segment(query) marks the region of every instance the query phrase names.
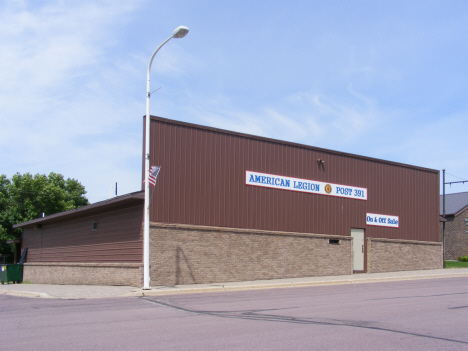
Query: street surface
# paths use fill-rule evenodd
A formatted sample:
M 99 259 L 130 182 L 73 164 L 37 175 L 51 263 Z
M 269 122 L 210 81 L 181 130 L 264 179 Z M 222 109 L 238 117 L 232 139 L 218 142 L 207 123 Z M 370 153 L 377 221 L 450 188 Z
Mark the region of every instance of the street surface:
M 87 300 L 36 299 L 4 295 L 0 297 L 0 350 L 252 350 L 468 350 L 468 277 L 394 282 L 322 286 L 286 289 L 275 289 L 212 293 L 187 294 L 147 297 L 112 298 Z

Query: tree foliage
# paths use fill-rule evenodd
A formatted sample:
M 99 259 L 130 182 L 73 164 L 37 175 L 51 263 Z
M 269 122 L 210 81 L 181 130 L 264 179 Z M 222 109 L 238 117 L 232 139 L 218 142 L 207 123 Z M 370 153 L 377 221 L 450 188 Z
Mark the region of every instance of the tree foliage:
M 10 240 L 20 238 L 21 234 L 21 229 L 12 229 L 13 225 L 42 217 L 42 214 L 49 215 L 83 206 L 89 204 L 88 199 L 84 196 L 86 193 L 84 186 L 74 179 L 64 179 L 63 175 L 51 172 L 49 175 L 37 174 L 33 176 L 28 173 L 22 175 L 18 173 L 14 175 L 9 179 L 4 175 L 0 175 L 0 254 L 10 254 L 14 246 L 6 244 L 6 240 Z

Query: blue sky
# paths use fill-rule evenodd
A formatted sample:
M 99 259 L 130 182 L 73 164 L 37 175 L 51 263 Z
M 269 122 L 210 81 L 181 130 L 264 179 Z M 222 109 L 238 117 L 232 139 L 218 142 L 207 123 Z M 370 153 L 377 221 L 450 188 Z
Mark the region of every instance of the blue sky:
M 468 179 L 468 150 L 467 146 L 468 96 L 468 1 L 240 1 L 15 1 L 5 0 L 0 3 L 0 173 L 10 177 L 17 172 L 44 173 L 57 172 L 79 180 L 86 188 L 91 203 L 109 198 L 111 185 L 118 181 L 120 194 L 141 189 L 142 117 L 145 112 L 146 69 L 152 53 L 180 24 L 191 29 L 186 38 L 170 40 L 158 54 L 153 63 L 151 80 L 152 90 L 162 87 L 151 97 L 151 114 L 173 119 L 290 141 L 440 170 L 447 169 L 447 182 Z M 468 191 L 468 184 L 447 187 L 447 192 Z

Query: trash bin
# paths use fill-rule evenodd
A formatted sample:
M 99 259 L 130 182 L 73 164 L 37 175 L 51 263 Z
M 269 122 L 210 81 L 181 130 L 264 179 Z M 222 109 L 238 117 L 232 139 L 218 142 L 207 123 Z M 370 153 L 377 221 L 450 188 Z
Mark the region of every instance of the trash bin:
M 0 278 L 1 284 L 5 284 L 3 283 L 8 282 L 18 283 L 22 282 L 23 276 L 23 264 L 3 264 L 1 265 L 0 266 Z

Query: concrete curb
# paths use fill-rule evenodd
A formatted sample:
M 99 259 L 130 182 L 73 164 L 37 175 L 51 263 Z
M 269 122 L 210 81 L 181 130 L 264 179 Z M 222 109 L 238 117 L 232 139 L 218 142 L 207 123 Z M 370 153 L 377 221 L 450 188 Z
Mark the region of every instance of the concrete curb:
M 29 291 L 0 288 L 0 295 L 9 295 L 32 298 L 63 299 L 89 299 L 119 297 L 135 297 L 198 293 L 240 291 L 266 289 L 271 289 L 333 285 L 356 284 L 384 282 L 428 279 L 464 277 L 468 276 L 468 269 L 458 270 L 415 271 L 380 273 L 339 276 L 310 277 L 254 281 L 222 283 L 169 286 L 161 286 L 146 290 L 139 288 L 134 288 L 129 292 L 122 289 L 116 289 L 109 293 L 109 287 L 90 286 L 86 288 L 82 286 L 50 285 L 46 286 L 41 284 L 31 285 Z M 22 290 L 21 284 L 14 287 Z
M 22 297 L 37 298 L 43 298 L 52 299 L 53 297 L 45 293 L 36 292 L 18 291 L 13 291 L 7 290 L 9 291 L 1 290 L 0 289 L 0 294 L 7 295 L 18 296 Z
M 172 288 L 158 288 L 147 290 L 140 289 L 142 291 L 136 292 L 137 296 L 156 296 L 163 295 L 184 294 L 191 293 L 214 292 L 220 292 L 227 291 L 221 286 L 214 286 L 212 287 L 201 287 L 197 288 L 195 287 L 191 288 L 179 287 L 181 288 L 176 287 Z
M 399 281 L 444 278 L 461 277 L 468 276 L 468 272 L 462 272 L 460 273 L 441 274 L 421 275 L 398 276 L 392 277 L 369 277 L 367 276 L 362 278 L 326 280 L 308 281 L 286 282 L 277 283 L 259 282 L 255 284 L 251 283 L 247 284 L 237 283 L 219 285 L 204 287 L 187 287 L 183 286 L 167 287 L 161 287 L 148 290 L 141 290 L 135 293 L 131 296 L 155 296 L 179 294 L 190 293 L 215 292 L 240 291 L 245 290 L 271 289 L 284 288 L 316 286 L 333 285 L 355 284 Z
M 468 272 L 461 272 L 459 273 L 420 275 L 399 276 L 391 277 L 368 277 L 348 279 L 337 279 L 310 281 L 285 282 L 277 283 L 260 282 L 244 284 L 240 283 L 235 283 L 210 286 L 185 288 L 184 286 L 167 287 L 163 287 L 146 290 L 142 290 L 135 292 L 133 296 L 154 296 L 167 295 L 212 292 L 234 291 L 268 289 L 295 288 L 314 286 L 332 285 L 357 284 L 387 282 L 409 280 L 464 277 L 468 276 Z

